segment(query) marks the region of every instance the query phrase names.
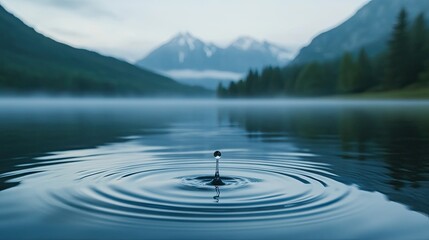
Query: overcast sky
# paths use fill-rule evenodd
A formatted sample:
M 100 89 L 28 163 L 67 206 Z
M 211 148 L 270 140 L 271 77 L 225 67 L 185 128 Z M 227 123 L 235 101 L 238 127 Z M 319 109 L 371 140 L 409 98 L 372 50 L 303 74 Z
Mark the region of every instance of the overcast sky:
M 267 40 L 283 46 L 297 48 L 308 44 L 314 36 L 337 25 L 352 15 L 370 0 L 123 0 L 119 1 L 107 0 L 0 0 L 1 4 L 7 9 L 40 32 L 59 41 L 78 47 L 89 49 L 131 61 L 137 60 L 179 32 L 188 31 L 202 40 L 212 42 L 220 46 L 225 46 L 239 36 L 250 36 L 260 40 Z

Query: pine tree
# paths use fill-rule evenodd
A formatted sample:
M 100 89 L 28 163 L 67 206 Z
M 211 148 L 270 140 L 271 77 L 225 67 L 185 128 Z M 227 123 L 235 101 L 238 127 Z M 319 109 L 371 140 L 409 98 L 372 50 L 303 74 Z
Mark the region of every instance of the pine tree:
M 245 81 L 241 80 L 239 81 L 238 82 L 236 86 L 237 86 L 237 96 L 240 97 L 246 97 L 246 85 Z
M 339 77 L 337 87 L 338 92 L 343 93 L 348 93 L 355 92 L 358 87 L 357 86 L 357 69 L 353 57 L 350 53 L 346 52 L 343 56 L 340 64 Z
M 389 48 L 387 68 L 386 72 L 385 87 L 390 88 L 399 88 L 404 86 L 409 83 L 410 64 L 409 44 L 408 21 L 407 12 L 403 8 L 398 16 L 397 22 L 394 27 L 393 35 L 389 43 Z
M 219 83 L 216 91 L 218 97 L 221 98 L 227 97 L 227 90 L 223 87 L 222 83 Z
M 261 81 L 262 79 L 260 86 L 261 84 L 261 89 L 263 93 L 263 95 L 270 95 L 270 91 L 269 87 L 271 80 L 272 67 L 270 66 L 265 68 L 264 68 L 261 74 Z
M 429 55 L 424 65 L 424 67 L 422 71 L 419 75 L 419 77 L 418 79 L 419 83 L 424 84 L 427 86 L 429 86 Z M 429 52 L 429 29 L 426 34 L 426 42 L 424 50 L 425 52 Z
M 356 92 L 361 92 L 366 90 L 375 85 L 373 77 L 373 68 L 371 64 L 371 62 L 364 48 L 360 50 L 357 62 L 357 72 L 356 77 L 357 85 L 355 89 Z
M 237 84 L 234 82 L 230 82 L 230 84 L 228 90 L 228 97 L 238 97 L 238 91 Z
M 282 75 L 284 79 L 283 78 L 284 86 L 284 91 L 285 95 L 292 95 L 294 94 L 295 86 L 297 78 L 303 67 L 304 66 L 289 66 L 282 70 L 283 74 Z
M 274 90 L 273 91 L 275 95 L 279 95 L 283 94 L 284 82 L 282 72 L 280 68 L 278 67 L 277 67 L 273 69 L 272 77 L 272 81 L 273 81 L 270 87 Z
M 411 34 L 411 47 L 410 52 L 411 66 L 409 79 L 410 77 L 410 83 L 417 82 L 420 75 L 424 69 L 426 63 L 429 59 L 429 52 L 426 44 L 428 40 L 427 34 L 427 29 L 424 15 L 420 14 L 416 19 L 412 27 Z
M 259 74 L 257 70 L 250 70 L 247 76 L 246 77 L 245 86 L 246 96 L 256 96 L 260 95 L 262 91 L 261 88 L 260 83 Z
M 253 70 L 249 70 L 249 71 L 246 77 L 245 84 L 245 95 L 248 96 L 254 96 L 256 93 L 257 92 L 255 88 L 256 82 L 255 74 L 254 74 Z
M 306 96 L 315 95 L 322 95 L 327 94 L 326 87 L 327 87 L 326 76 L 326 72 L 325 68 L 321 64 L 317 62 L 312 62 L 314 63 L 307 64 L 302 70 L 298 76 L 296 81 L 295 88 L 295 93 L 302 95 L 308 95 Z

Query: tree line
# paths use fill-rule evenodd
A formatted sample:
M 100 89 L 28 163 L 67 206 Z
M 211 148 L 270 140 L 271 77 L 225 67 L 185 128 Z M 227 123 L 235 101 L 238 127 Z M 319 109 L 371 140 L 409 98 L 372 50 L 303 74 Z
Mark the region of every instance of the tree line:
M 425 17 L 423 13 L 417 16 L 413 21 L 409 21 L 407 12 L 403 9 L 399 14 L 388 42 L 386 50 L 381 53 L 371 57 L 363 47 L 358 53 L 345 52 L 340 59 L 324 62 L 312 62 L 300 65 L 291 65 L 283 68 L 270 66 L 265 68 L 260 72 L 256 70 L 251 70 L 244 79 L 237 82 L 232 82 L 226 87 L 220 84 L 217 89 L 217 96 L 223 98 L 246 97 L 271 97 L 294 96 L 324 96 L 328 95 L 360 93 L 370 91 L 384 91 L 398 89 L 413 85 L 429 85 L 429 31 Z

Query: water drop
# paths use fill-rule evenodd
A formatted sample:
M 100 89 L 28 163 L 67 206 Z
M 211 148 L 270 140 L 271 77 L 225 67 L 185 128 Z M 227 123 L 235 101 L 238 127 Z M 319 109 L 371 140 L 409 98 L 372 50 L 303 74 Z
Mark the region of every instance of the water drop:
M 218 186 L 225 185 L 221 179 L 220 177 L 219 170 L 219 161 L 221 158 L 221 152 L 219 151 L 215 151 L 214 154 L 214 156 L 216 160 L 216 167 L 214 179 L 211 182 L 212 185 Z

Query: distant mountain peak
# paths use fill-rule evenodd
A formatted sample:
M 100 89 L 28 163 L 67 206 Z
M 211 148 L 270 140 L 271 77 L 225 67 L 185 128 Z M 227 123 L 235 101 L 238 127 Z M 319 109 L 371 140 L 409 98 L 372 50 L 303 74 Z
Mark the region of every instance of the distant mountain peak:
M 175 37 L 176 38 L 195 38 L 191 33 L 187 31 L 182 31 L 184 32 L 178 32 Z
M 295 52 L 289 49 L 284 48 L 274 44 L 272 44 L 266 41 L 264 41 L 264 45 L 271 53 L 273 55 L 281 62 L 287 62 L 291 60 L 295 55 Z
M 247 36 L 243 36 L 238 38 L 229 46 L 231 47 L 239 49 L 245 51 L 252 49 L 256 50 L 257 49 L 262 50 L 263 46 L 263 43 L 260 42 L 251 37 Z
M 190 49 L 191 51 L 195 50 L 197 41 L 198 42 L 203 42 L 192 35 L 188 32 L 181 32 L 174 36 L 172 40 L 170 40 L 170 43 L 173 43 L 182 47 L 186 47 Z

